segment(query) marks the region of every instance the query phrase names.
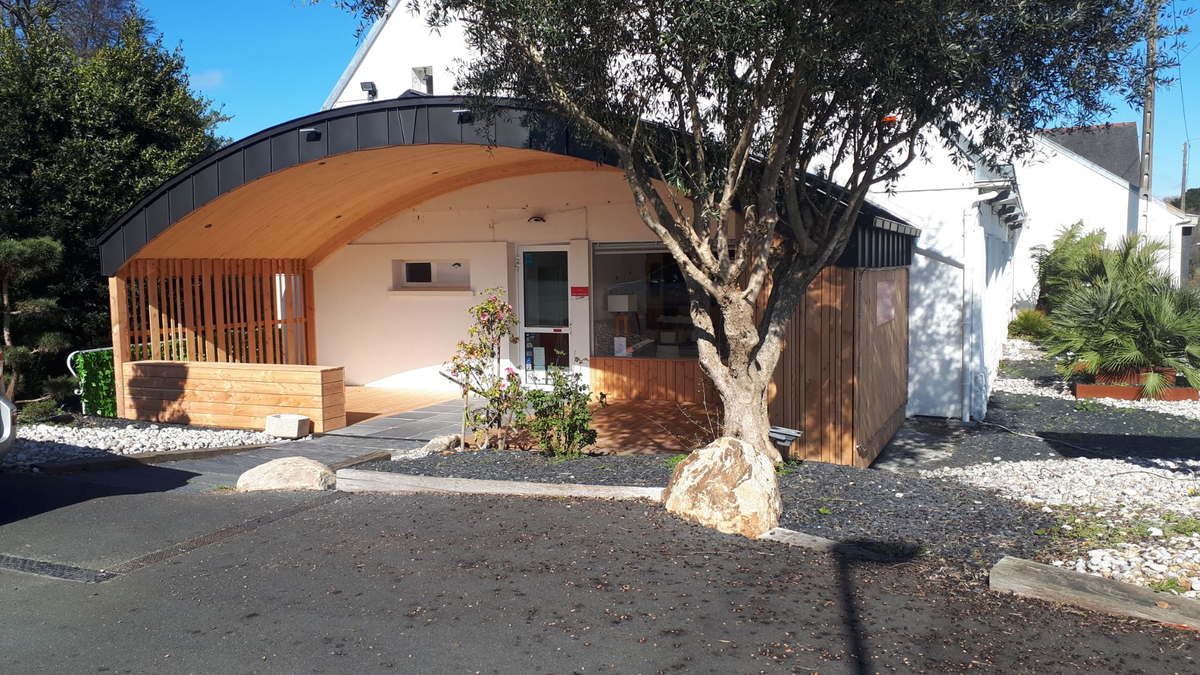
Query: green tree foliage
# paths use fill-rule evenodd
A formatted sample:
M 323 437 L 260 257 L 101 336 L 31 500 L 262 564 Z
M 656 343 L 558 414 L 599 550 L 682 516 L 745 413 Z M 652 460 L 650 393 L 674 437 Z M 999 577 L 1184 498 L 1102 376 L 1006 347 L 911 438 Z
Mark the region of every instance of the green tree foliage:
M 1087 273 L 1087 260 L 1094 260 L 1096 252 L 1105 245 L 1105 234 L 1099 230 L 1084 233 L 1084 223 L 1080 221 L 1061 230 L 1049 248 L 1040 245 L 1032 248 L 1037 274 L 1039 295 L 1036 308 L 1047 314 L 1061 303 L 1063 295 L 1074 282 L 1083 281 Z
M 1044 343 L 1050 356 L 1064 356 L 1061 366 L 1067 376 L 1147 372 L 1144 378 L 1143 396 L 1156 399 L 1167 388 L 1174 385 L 1174 371 L 1181 372 L 1193 388 L 1200 386 L 1200 290 L 1176 288 L 1160 266 L 1168 246 L 1133 234 L 1111 249 L 1092 247 L 1075 266 L 1075 273 L 1050 316 L 1051 331 Z M 1156 372 L 1152 369 L 1167 369 L 1167 373 Z
M 62 258 L 62 248 L 59 243 L 47 237 L 18 240 L 0 240 L 0 320 L 3 338 L 5 393 L 10 400 L 15 398 L 21 381 L 21 374 L 28 371 L 37 359 L 59 353 L 66 349 L 68 341 L 64 334 L 53 329 L 59 322 L 60 314 L 55 299 L 51 297 L 27 297 L 20 300 L 13 299 L 12 288 L 19 287 L 32 288 L 57 269 Z M 14 327 L 21 338 L 21 343 L 14 342 Z
M 138 0 L 0 0 L 0 26 L 21 32 L 42 23 L 49 23 L 64 36 L 76 54 L 89 57 L 102 47 L 115 42 L 125 20 L 132 16 L 143 17 Z
M 81 55 L 60 21 L 43 11 L 21 27 L 0 28 L 0 239 L 16 241 L 47 237 L 61 245 L 61 262 L 55 274 L 32 283 L 16 281 L 11 290 L 17 302 L 34 296 L 53 300 L 62 318 L 61 329 L 72 347 L 106 346 L 109 336 L 107 290 L 91 240 L 143 195 L 222 143 L 213 130 L 224 118 L 209 102 L 191 92 L 182 53 L 165 49 L 160 39 L 152 39 L 143 20 L 128 16 L 111 41 L 101 45 L 91 55 Z M 27 375 L 34 394 L 43 378 L 65 369 L 65 363 L 54 363 Z M 29 343 L 19 332 L 13 338 L 18 345 Z
M 1186 204 L 1185 213 L 1192 214 L 1200 214 L 1200 188 L 1190 188 L 1185 192 Z M 1179 207 L 1180 203 L 1178 196 L 1167 200 L 1169 204 Z
M 1137 94 L 1145 74 L 1144 54 L 1135 49 L 1148 35 L 1144 4 L 1133 0 L 982 2 L 975 0 L 865 0 L 853 3 L 806 0 L 429 0 L 411 3 L 436 26 L 460 21 L 475 56 L 466 64 L 458 83 L 481 122 L 492 118 L 491 96 L 516 96 L 567 117 L 579 133 L 620 160 L 644 225 L 664 244 L 687 277 L 701 365 L 721 396 L 725 434 L 745 440 L 775 461 L 782 459 L 768 439 L 767 389 L 780 356 L 786 327 L 811 281 L 843 251 L 869 190 L 885 187 L 937 143 L 956 154 L 964 145 L 980 162 L 1003 163 L 1030 148 L 1033 131 L 1054 122 L 1090 123 L 1109 110 L 1112 93 Z M 388 0 L 336 0 L 369 18 L 387 9 Z M 754 305 L 765 294 L 762 312 Z

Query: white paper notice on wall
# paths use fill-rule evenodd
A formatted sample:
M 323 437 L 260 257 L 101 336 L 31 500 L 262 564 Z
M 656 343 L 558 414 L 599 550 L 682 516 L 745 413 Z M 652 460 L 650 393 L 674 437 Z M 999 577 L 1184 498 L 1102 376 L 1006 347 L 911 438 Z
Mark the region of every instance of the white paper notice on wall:
M 614 337 L 614 357 L 624 357 L 628 356 L 627 351 L 627 339 L 623 336 Z
M 876 325 L 882 325 L 895 319 L 896 303 L 896 282 L 893 280 L 878 281 L 876 285 Z

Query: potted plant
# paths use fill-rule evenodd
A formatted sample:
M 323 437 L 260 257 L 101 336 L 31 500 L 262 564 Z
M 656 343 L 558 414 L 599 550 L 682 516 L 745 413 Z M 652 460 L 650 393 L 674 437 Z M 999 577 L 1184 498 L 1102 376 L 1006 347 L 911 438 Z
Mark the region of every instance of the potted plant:
M 1081 259 L 1050 317 L 1051 330 L 1045 344 L 1049 355 L 1063 357 L 1060 366 L 1064 375 L 1076 381 L 1076 397 L 1195 399 L 1200 380 L 1200 292 L 1174 287 L 1169 276 L 1159 267 L 1166 245 L 1132 234 L 1112 249 L 1094 248 Z M 1180 374 L 1191 387 L 1175 388 Z

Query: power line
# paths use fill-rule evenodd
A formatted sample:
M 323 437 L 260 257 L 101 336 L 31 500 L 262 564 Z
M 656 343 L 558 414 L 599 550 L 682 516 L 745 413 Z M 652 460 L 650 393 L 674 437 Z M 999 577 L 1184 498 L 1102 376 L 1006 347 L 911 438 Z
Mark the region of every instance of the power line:
M 1190 130 L 1188 128 L 1188 118 L 1186 104 L 1186 97 L 1184 94 L 1184 83 L 1182 67 L 1182 60 L 1186 55 L 1177 58 L 1178 89 L 1180 94 L 1182 119 L 1184 128 L 1185 138 L 1191 138 Z M 1171 0 L 1172 14 L 1176 35 L 1179 36 L 1179 14 L 1175 4 L 1175 0 Z

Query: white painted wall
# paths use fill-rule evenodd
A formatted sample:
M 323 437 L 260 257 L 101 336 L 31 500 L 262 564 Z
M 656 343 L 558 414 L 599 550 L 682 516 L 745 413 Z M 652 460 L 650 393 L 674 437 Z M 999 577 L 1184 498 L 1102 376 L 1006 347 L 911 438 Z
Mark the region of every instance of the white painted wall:
M 472 294 L 430 293 L 426 291 L 391 292 L 393 260 L 429 259 L 442 260 L 469 259 L 472 289 L 476 292 L 495 286 L 503 287 L 520 312 L 517 281 L 518 250 L 521 245 L 560 244 L 568 250 L 568 283 L 572 286 L 590 286 L 591 242 L 649 242 L 658 240 L 642 223 L 622 174 L 614 172 L 563 172 L 494 181 L 447 194 L 396 215 L 342 249 L 315 270 L 318 361 L 345 365 L 347 384 L 402 388 L 454 388 L 437 374 L 442 364 L 450 359 L 471 322 L 465 310 L 478 301 Z M 587 358 L 591 353 L 591 298 L 570 299 L 572 358 Z M 506 366 L 520 362 L 520 353 L 513 347 Z M 544 223 L 528 223 L 534 215 L 545 219 Z
M 1016 256 L 1023 264 L 1017 265 L 1013 301 L 1015 308 L 1032 307 L 1037 299 L 1036 267 L 1031 263 L 1034 246 L 1049 246 L 1063 228 L 1082 220 L 1085 231 L 1102 230 L 1111 246 L 1123 237 L 1139 230 L 1138 189 L 1119 177 L 1051 141 L 1038 139 L 1036 153 L 1017 165 L 1016 172 L 1023 200 L 1029 217 L 1020 234 Z M 1185 219 L 1159 199 L 1151 200 L 1146 222 L 1142 229 L 1148 236 L 1171 243 L 1170 256 L 1163 262 L 1177 280 L 1180 267 L 1181 243 L 1180 221 Z
M 434 32 L 428 28 L 424 19 L 409 12 L 401 2 L 394 2 L 389 15 L 376 23 L 365 38 L 358 52 L 331 93 L 322 109 L 327 109 L 368 102 L 367 94 L 362 91 L 360 82 L 373 81 L 378 89 L 378 99 L 396 98 L 406 90 L 413 89 L 424 92 L 424 86 L 413 83 L 412 68 L 434 67 L 434 95 L 449 95 L 454 93 L 455 77 L 455 59 L 465 57 L 467 50 L 462 28 L 458 23 Z

